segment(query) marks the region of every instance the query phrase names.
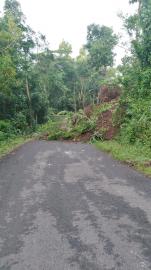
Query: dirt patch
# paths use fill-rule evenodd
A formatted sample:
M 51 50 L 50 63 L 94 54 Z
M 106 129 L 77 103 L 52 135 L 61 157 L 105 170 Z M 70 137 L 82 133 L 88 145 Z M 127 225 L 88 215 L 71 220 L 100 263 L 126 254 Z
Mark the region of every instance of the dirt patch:
M 113 139 L 116 135 L 118 130 L 116 126 L 113 125 L 112 117 L 113 115 L 113 110 L 109 110 L 105 112 L 104 112 L 101 114 L 100 115 L 97 122 L 97 126 L 96 130 L 98 131 L 102 131 L 103 135 L 103 139 L 108 140 L 109 140 Z
M 90 118 L 93 112 L 93 105 L 89 105 L 85 107 L 84 110 L 85 115 L 89 118 Z
M 119 98 L 121 91 L 121 89 L 117 86 L 118 87 L 111 86 L 113 87 L 105 86 L 106 85 L 102 86 L 100 90 L 98 95 L 98 99 L 100 103 L 107 102 L 109 102 L 115 99 Z
M 90 141 L 91 138 L 93 134 L 93 131 L 88 131 L 90 132 L 87 132 L 83 134 L 82 134 L 75 138 L 75 141 L 87 142 Z

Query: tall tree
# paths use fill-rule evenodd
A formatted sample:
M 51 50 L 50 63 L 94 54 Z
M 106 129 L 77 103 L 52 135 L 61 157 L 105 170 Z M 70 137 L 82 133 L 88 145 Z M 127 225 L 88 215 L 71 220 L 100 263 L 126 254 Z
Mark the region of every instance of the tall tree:
M 58 54 L 59 52 L 60 57 L 65 57 L 66 58 L 70 57 L 72 52 L 72 48 L 71 44 L 63 40 L 59 45 Z
M 151 11 L 151 0 L 131 0 L 129 4 L 134 4 L 134 3 L 138 4 L 138 8 L 135 14 L 129 16 L 125 18 L 124 22 L 127 30 L 130 36 L 131 36 L 132 52 L 131 58 L 127 59 L 124 63 L 125 64 L 122 68 L 124 81 L 125 85 L 132 84 L 131 90 L 132 88 L 131 94 L 136 96 L 146 96 L 150 95 L 151 91 L 151 83 L 150 85 L 151 79 L 151 15 L 150 17 Z M 128 87 L 125 88 L 128 90 Z
M 103 68 L 104 72 L 108 66 L 112 66 L 113 64 L 115 54 L 114 53 L 114 48 L 117 43 L 117 36 L 114 34 L 112 29 L 106 26 L 102 26 L 94 24 L 92 24 L 88 26 L 87 33 L 87 40 L 86 49 L 87 47 L 89 53 L 91 66 L 95 68 L 96 70 L 100 70 Z

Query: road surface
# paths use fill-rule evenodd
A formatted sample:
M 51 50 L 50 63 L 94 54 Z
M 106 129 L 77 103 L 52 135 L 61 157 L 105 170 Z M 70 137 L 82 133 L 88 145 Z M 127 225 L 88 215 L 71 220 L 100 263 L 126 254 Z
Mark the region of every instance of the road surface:
M 142 270 L 151 269 L 151 179 L 145 177 L 131 169 L 113 160 L 107 155 L 97 150 L 92 145 L 70 143 L 35 141 L 26 144 L 0 161 L 0 270 Z

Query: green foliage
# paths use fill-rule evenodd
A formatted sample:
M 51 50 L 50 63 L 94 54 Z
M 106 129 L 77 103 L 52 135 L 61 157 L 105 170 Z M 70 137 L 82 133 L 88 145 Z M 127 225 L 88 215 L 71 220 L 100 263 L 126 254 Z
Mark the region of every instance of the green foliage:
M 62 135 L 63 135 L 62 131 L 57 131 L 59 132 L 51 132 L 53 133 L 48 136 L 48 140 L 56 140 L 61 139 Z
M 26 116 L 23 112 L 18 112 L 20 113 L 16 114 L 14 119 L 13 120 L 13 125 L 17 134 L 18 133 L 20 134 L 26 132 L 26 131 L 28 127 Z
M 130 1 L 131 4 L 138 2 L 138 11 L 133 15 L 127 17 L 124 22 L 129 34 L 130 34 L 132 41 L 131 43 L 132 53 L 130 57 L 125 57 L 122 64 L 119 69 L 121 74 L 120 77 L 120 82 L 123 86 L 123 91 L 120 102 L 118 110 L 116 114 L 116 120 L 121 128 L 120 131 L 119 141 L 134 145 L 138 143 L 144 146 L 144 145 L 150 149 L 151 145 L 151 115 L 150 117 L 151 109 L 151 101 L 150 103 L 151 95 L 151 15 L 151 0 L 142 0 L 142 1 Z
M 128 86 L 128 83 L 132 83 L 132 86 L 136 94 L 141 94 L 142 97 L 145 97 L 146 95 L 150 95 L 151 85 L 150 83 L 151 79 L 151 42 L 151 0 L 144 0 L 140 1 L 132 1 L 130 3 L 139 2 L 139 7 L 138 12 L 131 16 L 125 18 L 125 25 L 127 29 L 129 34 L 133 37 L 132 40 L 132 58 L 126 58 L 123 64 L 122 70 L 124 75 L 124 85 Z M 129 89 L 130 92 L 130 86 Z
M 9 121 L 0 120 L 0 141 L 3 141 L 8 139 L 9 138 L 14 136 L 15 134 L 15 130 L 11 122 Z
M 80 135 L 95 129 L 96 124 L 93 120 L 89 119 L 86 120 L 85 118 L 81 119 L 80 119 L 77 124 L 73 129 L 73 131 L 76 133 L 74 134 Z
M 0 131 L 3 132 L 7 133 L 11 132 L 13 128 L 11 122 L 9 121 L 0 120 Z
M 4 141 L 13 136 L 15 131 L 14 127 L 13 127 L 11 122 L 9 121 L 0 120 L 0 142 L 3 141 Z
M 87 42 L 86 46 L 90 55 L 90 60 L 91 66 L 96 68 L 96 70 L 101 70 L 101 68 L 105 68 L 113 65 L 114 54 L 113 51 L 114 48 L 117 43 L 117 36 L 114 34 L 112 29 L 106 26 L 101 26 L 94 24 L 92 24 L 88 26 L 87 37 Z
M 101 67 L 112 64 L 113 60 L 113 48 L 116 43 L 116 37 L 111 29 L 105 26 L 88 27 L 91 33 L 92 37 L 88 37 L 87 49 L 83 46 L 77 59 L 71 58 L 72 47 L 69 43 L 63 40 L 56 51 L 50 51 L 46 39 L 44 35 L 35 33 L 27 24 L 25 17 L 17 0 L 5 0 L 4 12 L 0 19 L 0 119 L 9 119 L 13 124 L 15 130 L 14 134 L 23 134 L 35 129 L 36 125 L 42 124 L 51 119 L 50 108 L 56 113 L 60 111 L 77 111 L 89 104 L 96 102 L 99 88 L 104 75 L 100 74 L 100 70 L 98 67 L 98 62 L 95 63 L 97 49 L 101 60 Z M 81 124 L 81 131 L 89 129 L 90 124 Z M 93 63 L 93 68 L 89 61 L 94 52 Z M 97 34 L 93 28 L 96 28 Z
M 61 57 L 70 58 L 70 54 L 72 53 L 72 47 L 70 43 L 66 42 L 64 40 L 60 43 L 58 51 L 60 56 Z
M 124 23 L 131 38 L 131 55 L 124 58 L 122 64 L 118 69 L 112 68 L 114 61 L 114 48 L 117 44 L 118 38 L 110 27 L 93 24 L 88 26 L 87 33 L 87 44 L 81 48 L 78 58 L 73 59 L 71 55 L 72 51 L 72 46 L 67 42 L 63 40 L 56 51 L 50 51 L 45 37 L 41 34 L 36 34 L 27 24 L 18 1 L 14 0 L 5 0 L 4 14 L 0 17 L 0 139 L 1 143 L 10 140 L 19 134 L 27 134 L 36 129 L 38 134 L 46 134 L 49 139 L 75 139 L 79 136 L 88 132 L 92 135 L 91 141 L 104 140 L 104 134 L 106 130 L 102 128 L 98 130 L 96 126 L 98 118 L 102 113 L 112 108 L 113 104 L 104 104 L 98 107 L 94 107 L 92 115 L 88 119 L 82 110 L 89 104 L 95 104 L 97 101 L 98 91 L 102 85 L 118 85 L 122 87 L 122 94 L 118 109 L 114 115 L 114 122 L 120 128 L 119 141 L 129 145 L 141 144 L 150 149 L 151 145 L 151 119 L 150 115 L 151 107 L 151 24 L 151 4 L 150 0 L 131 0 L 129 4 L 138 3 L 138 10 L 135 14 L 125 18 Z
M 151 101 L 146 99 L 141 99 L 135 100 L 131 99 L 127 104 L 127 107 L 125 111 L 124 118 L 121 119 L 121 123 L 120 140 L 129 143 L 135 143 L 138 141 L 148 146 L 149 147 L 151 147 Z
M 60 125 L 60 121 L 56 120 L 52 119 L 54 120 L 50 120 L 45 124 L 41 125 L 37 128 L 37 132 L 39 132 L 39 134 L 43 134 L 48 133 L 50 134 L 51 132 L 55 133 L 58 132 Z
M 55 133 L 52 132 L 48 137 L 48 140 L 61 140 L 59 139 L 65 140 L 74 139 L 75 134 L 74 133 L 70 131 L 65 131 L 61 130 Z
M 0 141 L 3 141 L 7 139 L 8 137 L 7 133 L 0 131 Z
M 13 65 L 10 55 L 3 55 L 5 56 L 1 56 L 0 59 L 0 91 L 1 93 L 5 93 L 6 95 L 10 94 L 11 90 L 11 86 L 12 87 L 17 83 L 16 80 L 16 71 Z
M 105 102 L 107 103 L 103 103 L 99 106 L 94 107 L 94 110 L 93 115 L 96 117 L 100 115 L 104 112 L 108 111 L 109 110 L 113 107 L 113 103 L 111 102 L 109 103 Z

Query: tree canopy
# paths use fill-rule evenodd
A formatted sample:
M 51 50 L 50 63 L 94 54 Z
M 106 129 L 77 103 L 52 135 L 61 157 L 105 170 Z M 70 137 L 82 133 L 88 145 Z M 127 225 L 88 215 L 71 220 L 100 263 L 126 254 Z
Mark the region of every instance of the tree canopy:
M 6 0 L 4 7 L 4 14 L 0 19 L 0 109 L 0 119 L 16 119 L 22 114 L 25 122 L 30 126 L 45 122 L 49 116 L 49 107 L 55 111 L 64 110 L 75 110 L 88 104 L 91 99 L 96 99 L 102 77 L 100 71 L 102 67 L 112 66 L 114 57 L 113 49 L 117 42 L 117 38 L 112 29 L 106 26 L 92 25 L 88 26 L 87 43 L 81 50 L 79 55 L 75 60 L 72 56 L 72 46 L 67 41 L 63 40 L 55 51 L 50 50 L 48 43 L 44 35 L 35 33 L 26 23 L 25 17 L 17 0 Z

